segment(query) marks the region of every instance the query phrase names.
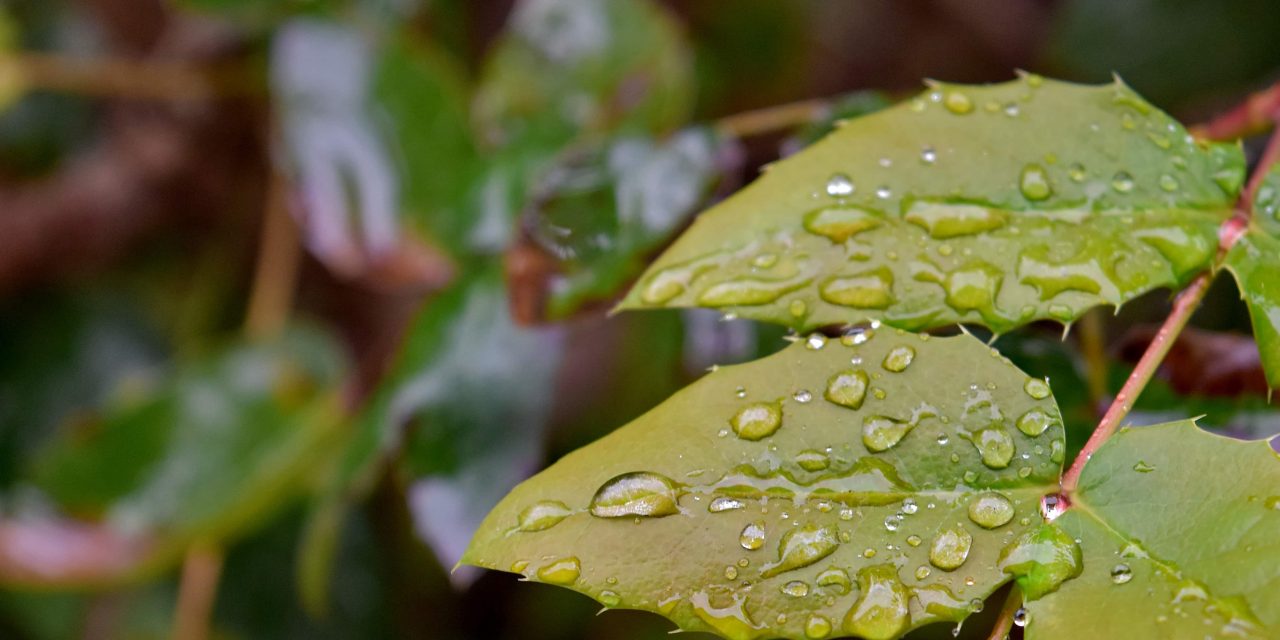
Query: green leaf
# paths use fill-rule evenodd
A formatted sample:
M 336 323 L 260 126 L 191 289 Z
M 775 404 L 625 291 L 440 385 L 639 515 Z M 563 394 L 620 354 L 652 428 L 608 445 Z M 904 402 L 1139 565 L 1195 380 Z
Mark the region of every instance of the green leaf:
M 1157 638 L 1194 638 L 1215 637 L 1272 638 L 1280 635 L 1280 488 L 1280 460 L 1267 441 L 1235 441 L 1202 431 L 1191 421 L 1122 430 L 1099 449 L 1085 467 L 1071 508 L 1054 522 L 1082 543 L 1085 571 L 1055 593 L 1026 605 L 1030 615 L 1027 637 L 1031 640 L 1092 637 Z
M 275 342 L 239 346 L 179 374 L 150 397 L 123 402 L 106 410 L 100 420 L 54 443 L 36 462 L 33 482 L 63 513 L 83 521 L 96 520 L 103 539 L 123 540 L 138 556 L 111 565 L 110 571 L 96 576 L 72 565 L 68 575 L 40 572 L 42 558 L 7 555 L 0 549 L 0 581 L 11 583 L 59 584 L 86 581 L 105 583 L 134 578 L 164 568 L 195 540 L 220 541 L 240 535 L 301 491 L 317 466 L 328 458 L 341 418 L 337 389 L 342 365 L 332 344 L 316 333 L 293 331 Z M 95 543 L 87 536 L 80 539 L 64 538 L 64 542 L 90 545 L 66 553 L 88 553 Z M 38 523 L 39 517 L 23 516 Z
M 1020 81 L 979 87 L 938 84 L 912 101 L 857 119 L 811 147 L 772 166 L 760 179 L 708 211 L 656 262 L 621 307 L 703 306 L 803 329 L 875 319 L 911 330 L 964 322 L 981 323 L 1000 333 L 1033 320 L 1049 318 L 1068 323 L 1096 304 L 1119 305 L 1153 288 L 1179 285 L 1209 265 L 1217 245 L 1217 226 L 1230 214 L 1245 166 L 1239 147 L 1193 142 L 1181 126 L 1120 83 L 1090 88 L 1027 76 Z
M 723 142 L 710 129 L 689 128 L 659 142 L 640 136 L 621 136 L 588 151 L 574 154 L 552 167 L 533 197 L 534 203 L 525 226 L 537 244 L 559 259 L 562 273 L 552 285 L 547 313 L 552 319 L 565 317 L 586 303 L 607 300 L 644 269 L 644 259 L 666 241 L 702 205 L 720 174 L 716 156 Z
M 622 429 L 570 455 L 514 490 L 487 518 L 462 561 L 576 589 L 611 607 L 658 611 L 686 630 L 712 631 L 733 639 L 823 637 L 847 632 L 870 638 L 889 638 L 930 622 L 962 620 L 1012 574 L 1049 590 L 1054 566 L 1028 560 L 1023 538 L 1059 535 L 1037 515 L 1041 495 L 1056 489 L 1064 435 L 1047 384 L 1028 377 L 973 337 L 933 338 L 880 329 L 829 340 L 816 336 L 754 363 L 719 368 Z M 1054 579 L 1067 578 L 1076 568 L 1068 567 Z
M 678 25 L 657 3 L 643 0 L 523 0 L 514 7 L 506 32 L 494 47 L 485 66 L 475 104 L 476 121 L 484 139 L 498 145 L 517 144 L 557 148 L 578 136 L 619 131 L 667 132 L 680 125 L 687 116 L 693 99 L 692 53 Z
M 1273 171 L 1268 174 L 1268 181 L 1260 191 L 1254 214 L 1255 222 L 1236 242 L 1226 256 L 1224 266 L 1234 277 L 1241 295 L 1249 310 L 1255 340 L 1258 346 L 1268 385 L 1272 388 L 1280 387 L 1280 239 L 1265 230 L 1263 224 L 1275 225 L 1274 218 L 1259 215 L 1268 207 L 1274 207 L 1273 194 L 1280 177 L 1280 172 Z

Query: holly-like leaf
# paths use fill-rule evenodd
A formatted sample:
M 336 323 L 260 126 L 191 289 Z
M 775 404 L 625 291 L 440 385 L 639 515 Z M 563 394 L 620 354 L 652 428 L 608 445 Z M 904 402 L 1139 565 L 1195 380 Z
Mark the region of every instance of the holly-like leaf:
M 1084 570 L 1080 577 L 1063 584 L 1060 590 L 1028 604 L 1030 640 L 1093 637 L 1155 638 L 1274 638 L 1280 636 L 1280 460 L 1267 441 L 1235 441 L 1203 431 L 1190 420 L 1165 425 L 1124 429 L 1097 451 L 1084 469 L 1070 509 L 1054 522 L 1080 542 L 1084 552 Z
M 1268 172 L 1253 201 L 1253 222 L 1228 253 L 1224 265 L 1234 276 L 1239 290 L 1249 309 L 1255 340 L 1258 346 L 1269 387 L 1274 388 L 1280 387 L 1280 239 L 1275 234 L 1280 231 L 1280 220 L 1276 219 L 1280 211 L 1280 166 L 1273 166 Z
M 1049 591 L 1079 570 L 1074 543 L 1059 529 L 1043 522 L 1038 511 L 1041 496 L 1056 489 L 1063 451 L 1063 430 L 1046 382 L 1028 377 L 973 337 L 933 338 L 880 328 L 829 340 L 816 336 L 754 363 L 719 368 L 624 428 L 568 456 L 513 491 L 486 519 L 462 561 L 576 589 L 612 608 L 655 610 L 687 630 L 711 631 L 732 639 L 811 638 L 851 634 L 888 639 L 930 622 L 962 620 L 1012 574 L 1029 590 Z M 1065 554 L 1050 560 L 1035 551 L 1062 549 Z
M 32 483 L 59 512 L 55 518 L 45 510 L 24 511 L 0 524 L 0 583 L 64 587 L 111 583 L 142 577 L 169 566 L 194 541 L 223 541 L 240 535 L 299 493 L 318 466 L 328 459 L 342 417 L 337 390 L 342 364 L 331 343 L 317 334 L 294 331 L 276 342 L 240 346 L 179 374 L 149 397 L 124 401 L 51 446 L 37 462 Z
M 1183 127 L 1119 82 L 1102 86 L 1073 85 L 1028 75 L 1019 81 L 981 87 L 938 84 L 911 101 L 855 120 L 809 148 L 772 166 L 760 179 L 705 213 L 648 271 L 621 307 L 705 306 L 802 329 L 876 319 L 901 328 L 919 329 L 961 322 L 982 323 L 998 333 L 1040 318 L 1071 322 L 1093 305 L 1122 303 L 1153 288 L 1180 285 L 1210 264 L 1217 244 L 1217 227 L 1231 212 L 1245 167 L 1239 147 L 1193 141 Z

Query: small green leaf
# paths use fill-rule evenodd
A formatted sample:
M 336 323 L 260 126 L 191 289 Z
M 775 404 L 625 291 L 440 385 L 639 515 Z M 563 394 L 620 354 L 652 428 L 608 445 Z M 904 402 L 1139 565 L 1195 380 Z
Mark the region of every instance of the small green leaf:
M 936 338 L 880 328 L 829 340 L 817 335 L 763 360 L 716 370 L 624 428 L 568 456 L 511 492 L 485 520 L 462 561 L 576 589 L 608 606 L 661 612 L 685 630 L 710 631 L 735 640 L 849 633 L 886 639 L 931 622 L 962 620 L 1012 574 L 1037 570 L 1035 561 L 1004 571 L 996 563 L 1002 553 L 1029 554 L 1011 541 L 1044 525 L 1038 510 L 1041 496 L 1057 488 L 1063 432 L 1052 398 L 1006 360 L 972 337 Z M 1016 429 L 1017 418 L 1033 411 L 1049 417 L 1050 425 L 1035 437 Z M 998 451 L 1011 454 L 999 464 L 987 464 L 990 445 L 978 437 L 983 431 L 1004 434 Z M 848 379 L 867 381 L 862 404 L 827 399 L 846 399 Z
M 626 298 L 621 308 L 703 306 L 803 329 L 875 319 L 910 330 L 963 322 L 980 323 L 999 333 L 1039 318 L 1069 323 L 1090 307 L 1103 304 L 1119 305 L 1153 288 L 1179 285 L 1210 265 L 1217 243 L 1217 227 L 1230 213 L 1243 177 L 1244 161 L 1238 146 L 1195 143 L 1184 128 L 1120 83 L 1089 88 L 1027 76 L 1020 81 L 979 87 L 939 84 L 904 104 L 858 118 L 811 147 L 770 167 L 763 177 L 705 213 L 653 266 Z
M 1080 577 L 1066 583 L 1056 592 L 1027 604 L 1029 640 L 1048 640 L 1089 637 L 1168 638 L 1238 637 L 1271 639 L 1280 635 L 1280 516 L 1280 460 L 1267 441 L 1237 441 L 1209 434 L 1189 420 L 1157 426 L 1124 429 L 1099 449 L 1086 465 L 1070 509 L 1054 522 L 1080 543 L 1084 551 L 1084 570 Z
M 1250 313 L 1254 336 L 1261 358 L 1268 385 L 1272 388 L 1280 387 L 1280 239 L 1255 225 L 1245 232 L 1228 253 L 1224 265 L 1235 278 L 1242 297 L 1245 301 Z

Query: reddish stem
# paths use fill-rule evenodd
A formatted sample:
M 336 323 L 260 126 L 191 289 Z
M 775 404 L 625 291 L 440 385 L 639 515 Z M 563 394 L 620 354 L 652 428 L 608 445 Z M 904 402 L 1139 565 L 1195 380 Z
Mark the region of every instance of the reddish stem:
M 993 629 L 989 636 L 989 640 L 1004 640 L 1012 630 L 1013 621 L 1018 610 L 1022 609 L 1023 599 L 1020 590 L 1015 584 L 1010 591 Z
M 1280 113 L 1280 82 L 1252 95 L 1240 105 L 1204 124 L 1191 128 L 1191 133 L 1199 138 L 1213 140 L 1231 140 L 1261 133 L 1275 125 L 1276 116 Z

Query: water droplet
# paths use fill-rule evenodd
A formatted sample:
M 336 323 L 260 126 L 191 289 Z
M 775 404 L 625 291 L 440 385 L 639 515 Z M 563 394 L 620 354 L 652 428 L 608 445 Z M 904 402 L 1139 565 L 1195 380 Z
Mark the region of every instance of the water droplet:
M 826 207 L 814 210 L 805 215 L 803 221 L 804 228 L 811 233 L 826 237 L 835 243 L 842 243 L 854 235 L 879 227 L 882 223 L 882 216 L 873 210 L 852 206 L 840 206 L 836 207 Z
M 1280 511 L 1280 496 L 1270 496 L 1264 500 L 1264 507 L 1268 509 Z
M 602 485 L 591 500 L 590 513 L 595 516 L 606 518 L 633 517 L 661 517 L 678 513 L 678 505 L 677 484 L 669 478 L 656 473 L 646 472 L 633 472 L 617 476 Z
M 1078 163 L 1073 163 L 1068 169 L 1068 177 L 1074 182 L 1080 183 L 1086 179 L 1087 175 L 1085 167 Z
M 743 509 L 746 505 L 740 500 L 728 497 L 717 497 L 708 504 L 708 511 L 712 513 L 719 513 L 723 512 Z
M 762 402 L 750 404 L 743 408 L 729 420 L 735 434 L 742 439 L 754 441 L 770 436 L 778 430 L 782 421 L 782 411 L 780 403 L 776 402 Z
M 1015 625 L 1019 627 L 1026 627 L 1029 620 L 1029 614 L 1025 608 L 1019 608 L 1014 614 L 1012 620 Z
M 730 565 L 725 568 L 723 574 L 726 580 L 730 580 L 731 581 L 737 579 L 738 575 L 738 569 L 734 566 Z
M 878 268 L 850 275 L 838 275 L 825 279 L 818 289 L 822 299 L 830 303 L 854 308 L 875 309 L 887 308 L 893 301 L 893 287 L 894 277 L 892 271 L 887 267 Z
M 1019 115 L 1020 109 L 1018 105 L 1013 102 L 1009 102 L 1004 106 L 1003 110 L 1006 115 L 1010 117 L 1015 117 Z
M 744 387 L 740 386 L 736 388 L 735 393 L 736 397 L 741 398 L 746 398 L 746 391 Z
M 871 640 L 885 640 L 898 637 L 907 627 L 909 620 L 909 604 L 910 594 L 899 578 L 897 568 L 892 564 L 882 564 L 862 568 L 858 573 L 859 598 L 846 614 L 843 625 L 845 632 Z
M 825 399 L 835 404 L 853 409 L 859 409 L 863 404 L 869 382 L 867 373 L 860 369 L 846 371 L 836 374 L 829 379 L 824 395 Z
M 972 484 L 977 480 L 977 475 L 975 471 L 969 470 L 970 471 L 965 471 L 962 477 L 965 483 Z
M 834 527 L 822 527 L 812 524 L 806 524 L 790 530 L 783 535 L 778 545 L 778 561 L 762 567 L 762 576 L 767 578 L 812 564 L 824 558 L 834 552 L 839 544 L 837 533 Z
M 917 535 L 911 534 L 906 540 L 907 544 L 912 547 L 918 547 L 923 541 L 921 537 Z
M 957 203 L 941 203 L 922 200 L 913 203 L 904 216 L 905 220 L 923 229 L 936 239 L 944 239 L 977 234 L 1001 228 L 1007 224 L 1007 215 L 999 210 L 977 205 Z
M 1014 517 L 1014 509 L 1008 498 L 996 492 L 986 492 L 975 496 L 968 504 L 968 515 L 971 521 L 986 529 L 995 529 L 1008 523 Z
M 1065 458 L 1065 442 L 1062 440 L 1055 440 L 1051 443 L 1050 454 L 1050 460 L 1056 463 L 1062 463 Z
M 1135 185 L 1134 179 L 1128 172 L 1120 171 L 1113 176 L 1111 183 L 1112 188 L 1119 193 L 1129 193 L 1134 189 Z
M 873 558 L 877 555 L 877 551 L 872 548 L 866 548 L 863 552 L 863 557 L 869 559 Z
M 752 265 L 757 268 L 768 269 L 774 266 L 778 260 L 777 254 L 771 253 L 763 253 L 752 259 Z
M 884 520 L 884 526 L 887 531 L 895 531 L 900 527 L 902 520 L 901 515 L 888 515 Z
M 837 567 L 831 567 L 818 574 L 816 582 L 819 586 L 837 593 L 841 595 L 848 593 L 851 588 L 851 581 L 846 571 Z
M 689 597 L 695 615 L 721 635 L 732 640 L 751 640 L 759 637 L 762 628 L 751 619 L 745 607 L 745 595 L 738 593 L 733 595 L 731 603 L 723 607 L 716 607 L 711 604 L 709 595 L 704 591 L 697 591 Z
M 882 363 L 883 368 L 892 372 L 902 372 L 911 364 L 916 354 L 915 350 L 911 346 L 902 345 L 892 348 L 885 357 Z
M 911 498 L 905 498 L 902 507 L 902 512 L 908 515 L 912 515 L 918 512 L 918 506 L 915 500 Z
M 855 186 L 851 179 L 846 174 L 836 173 L 829 178 L 826 184 L 825 189 L 827 194 L 834 197 L 845 197 L 855 192 Z
M 797 390 L 793 395 L 793 399 L 797 402 L 803 404 L 809 403 L 812 399 L 812 394 L 807 390 Z
M 942 433 L 937 436 L 936 441 L 938 444 L 944 446 L 948 444 L 950 440 L 949 435 L 945 433 Z
M 763 521 L 760 521 L 747 524 L 740 534 L 739 541 L 743 548 L 749 550 L 759 550 L 764 544 L 766 539 L 765 524 Z
M 1015 452 L 1015 447 L 1012 438 L 1004 429 L 996 425 L 979 430 L 973 434 L 973 444 L 978 451 L 984 464 L 988 467 L 994 469 L 1002 469 L 1007 467 L 1012 459 Z
M 1038 378 L 1031 378 L 1026 381 L 1024 385 L 1025 392 L 1034 399 L 1042 399 L 1047 398 L 1050 394 L 1050 387 L 1046 381 Z
M 791 581 L 784 584 L 780 589 L 782 593 L 788 596 L 798 598 L 808 596 L 810 588 L 808 584 L 802 581 Z
M 511 572 L 521 574 L 523 574 L 529 563 L 527 560 L 519 560 L 512 563 L 510 568 Z
M 923 163 L 932 164 L 936 162 L 937 158 L 936 150 L 930 146 L 923 147 L 920 156 Z
M 882 185 L 876 188 L 875 193 L 876 197 L 882 200 L 886 200 L 892 197 L 892 190 L 888 186 Z
M 1154 471 L 1155 467 L 1145 462 L 1145 461 L 1140 460 L 1133 466 L 1133 470 L 1140 473 L 1148 473 Z
M 621 599 L 620 595 L 613 591 L 605 590 L 600 593 L 598 598 L 601 603 L 607 607 L 614 608 L 621 604 Z
M 1020 190 L 1024 197 L 1033 201 L 1041 201 L 1046 199 L 1054 193 L 1048 177 L 1043 167 L 1037 164 L 1028 164 L 1023 169 L 1020 176 L 1019 185 Z
M 805 623 L 805 632 L 806 638 L 813 640 L 820 640 L 827 637 L 832 632 L 832 626 L 829 620 L 823 616 L 818 614 L 812 614 Z
M 712 307 L 739 306 L 756 306 L 772 303 L 784 295 L 806 285 L 808 280 L 791 280 L 785 281 L 763 280 L 751 278 L 739 278 L 718 283 L 702 291 L 698 296 L 698 303 L 703 306 Z M 732 314 L 725 314 L 726 321 L 736 316 Z
M 958 91 L 948 91 L 944 99 L 944 105 L 951 113 L 959 115 L 970 114 L 973 110 L 973 101 L 965 94 Z
M 804 316 L 807 312 L 807 304 L 802 300 L 797 299 L 790 302 L 788 308 L 789 313 L 794 317 L 799 318 Z
M 1159 186 L 1164 190 L 1168 192 L 1176 191 L 1180 187 L 1178 180 L 1170 174 L 1163 174 L 1159 179 Z
M 808 336 L 805 343 L 807 348 L 811 350 L 820 350 L 825 347 L 827 340 L 825 336 L 819 333 L 815 333 Z
M 910 422 L 896 420 L 885 416 L 869 416 L 864 419 L 862 440 L 868 450 L 876 453 L 886 451 L 900 442 L 907 433 L 913 429 L 915 425 Z
M 1128 582 L 1132 579 L 1132 572 L 1130 567 L 1126 564 L 1121 563 L 1115 565 L 1110 572 L 1111 581 L 1115 584 L 1124 584 Z
M 1025 434 L 1032 437 L 1036 437 L 1040 435 L 1053 423 L 1053 419 L 1046 413 L 1038 409 L 1033 409 L 1028 411 L 1018 418 L 1016 425 L 1019 430 Z
M 963 527 L 955 526 L 939 533 L 932 542 L 929 555 L 930 562 L 935 566 L 946 571 L 952 571 L 964 564 L 972 546 L 972 536 Z
M 519 513 L 517 530 L 525 532 L 543 531 L 554 526 L 572 514 L 571 510 L 562 502 L 551 500 L 537 502 Z
M 829 459 L 827 455 L 820 451 L 810 449 L 800 452 L 796 457 L 796 464 L 806 471 L 815 472 L 827 469 L 829 465 Z
M 915 575 L 916 579 L 922 581 L 926 579 L 931 575 L 932 571 L 930 567 L 922 565 L 916 568 Z
M 541 581 L 558 585 L 570 585 L 577 581 L 580 574 L 580 564 L 577 557 L 568 557 L 556 560 L 544 566 L 537 571 L 537 576 Z
M 1079 546 L 1072 537 L 1055 524 L 1043 524 L 1020 535 L 1001 551 L 997 565 L 1000 570 L 1015 577 L 1027 600 L 1032 602 L 1057 589 L 1061 583 L 1079 575 L 1083 568 L 1082 554 Z

